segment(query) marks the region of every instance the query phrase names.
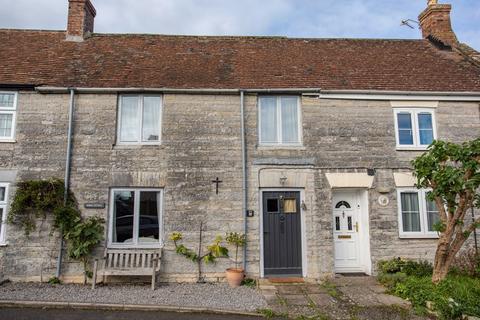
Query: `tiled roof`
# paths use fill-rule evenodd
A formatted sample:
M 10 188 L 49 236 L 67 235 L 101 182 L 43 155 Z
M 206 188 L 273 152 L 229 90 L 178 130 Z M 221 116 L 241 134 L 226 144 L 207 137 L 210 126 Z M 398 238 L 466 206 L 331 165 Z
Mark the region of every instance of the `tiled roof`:
M 306 39 L 275 37 L 222 37 L 109 34 L 95 34 L 83 42 L 65 42 L 65 32 L 55 31 L 12 30 L 0 29 L 0 84 L 28 84 L 53 86 L 100 87 L 183 88 L 306 88 L 368 90 L 432 91 L 480 91 L 480 68 L 457 52 L 437 48 L 429 40 L 324 39 Z

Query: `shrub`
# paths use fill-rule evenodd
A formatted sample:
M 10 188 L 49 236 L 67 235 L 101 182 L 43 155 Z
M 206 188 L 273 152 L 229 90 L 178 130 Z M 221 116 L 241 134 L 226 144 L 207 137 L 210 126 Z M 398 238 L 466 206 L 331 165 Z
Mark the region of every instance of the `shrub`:
M 404 259 L 399 257 L 388 260 L 383 260 L 378 263 L 378 267 L 381 274 L 393 274 L 401 272 L 409 276 L 417 276 L 419 277 L 432 275 L 433 269 L 432 265 L 427 261 L 417 261 Z
M 396 273 L 383 273 L 379 274 L 378 279 L 380 283 L 381 283 L 391 290 L 392 289 L 399 283 L 404 282 L 408 276 L 404 273 L 400 272 Z
M 480 277 L 480 255 L 477 254 L 474 248 L 469 248 L 459 253 L 456 257 L 452 265 L 452 272 L 450 273 L 457 274 L 462 274 L 471 276 L 476 277 Z

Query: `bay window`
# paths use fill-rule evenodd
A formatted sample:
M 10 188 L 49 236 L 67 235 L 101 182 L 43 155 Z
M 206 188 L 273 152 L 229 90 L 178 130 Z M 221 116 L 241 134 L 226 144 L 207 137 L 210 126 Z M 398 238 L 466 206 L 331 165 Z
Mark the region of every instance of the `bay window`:
M 8 195 L 8 189 L 9 185 L 5 183 L 0 183 L 0 237 L 0 245 L 4 245 L 6 241 L 6 231 L 7 217 L 7 213 L 8 205 L 7 207 Z

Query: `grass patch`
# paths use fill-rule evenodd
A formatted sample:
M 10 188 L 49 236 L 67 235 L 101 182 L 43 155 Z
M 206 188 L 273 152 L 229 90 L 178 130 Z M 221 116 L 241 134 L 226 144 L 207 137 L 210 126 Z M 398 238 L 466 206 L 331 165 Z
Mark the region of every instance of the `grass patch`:
M 258 309 L 257 312 L 267 319 L 279 318 L 282 319 L 288 319 L 288 315 L 281 313 L 277 313 L 271 309 L 265 308 L 267 309 Z
M 339 299 L 342 295 L 342 293 L 338 290 L 337 286 L 333 283 L 328 281 L 325 281 L 320 285 L 322 289 L 324 289 L 328 295 L 329 294 L 332 297 L 336 299 Z

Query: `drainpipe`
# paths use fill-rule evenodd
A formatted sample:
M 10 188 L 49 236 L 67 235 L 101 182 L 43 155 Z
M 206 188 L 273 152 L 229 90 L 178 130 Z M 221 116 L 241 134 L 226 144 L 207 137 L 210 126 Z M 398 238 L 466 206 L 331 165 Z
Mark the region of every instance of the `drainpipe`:
M 247 202 L 248 198 L 247 187 L 247 174 L 246 143 L 245 120 L 245 102 L 244 91 L 242 90 L 240 91 L 241 117 L 241 135 L 242 157 L 242 212 L 244 220 L 244 233 L 247 237 L 248 226 L 247 215 Z M 243 268 L 246 272 L 247 261 L 247 240 L 243 248 Z
M 75 97 L 75 91 L 72 87 L 69 91 L 70 93 L 69 117 L 68 124 L 67 145 L 66 164 L 65 168 L 64 185 L 64 193 L 63 204 L 66 205 L 68 200 L 68 195 L 70 178 L 71 152 L 73 126 L 73 122 Z M 64 242 L 63 239 L 63 229 L 60 232 L 60 246 L 58 254 L 57 264 L 56 269 L 56 277 L 59 278 L 61 274 L 61 267 L 62 263 Z

